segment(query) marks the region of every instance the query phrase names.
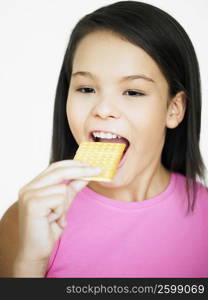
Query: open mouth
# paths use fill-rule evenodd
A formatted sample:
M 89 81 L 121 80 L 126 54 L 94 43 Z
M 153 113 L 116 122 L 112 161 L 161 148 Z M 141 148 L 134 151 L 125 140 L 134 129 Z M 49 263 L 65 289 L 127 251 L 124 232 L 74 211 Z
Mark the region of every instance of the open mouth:
M 123 154 L 121 158 L 122 159 L 127 151 L 130 145 L 130 143 L 127 139 L 123 137 L 109 138 L 102 138 L 93 136 L 92 131 L 89 136 L 89 140 L 95 142 L 99 142 L 116 143 L 122 143 L 126 145 L 125 149 L 124 150 Z

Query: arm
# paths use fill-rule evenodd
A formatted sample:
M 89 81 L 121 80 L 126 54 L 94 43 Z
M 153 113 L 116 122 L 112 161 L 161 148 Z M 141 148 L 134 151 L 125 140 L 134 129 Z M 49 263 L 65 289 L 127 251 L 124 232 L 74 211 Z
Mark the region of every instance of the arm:
M 18 219 L 17 212 L 17 202 L 15 202 L 5 213 L 0 221 L 0 242 L 1 240 L 0 247 L 0 277 L 12 277 L 12 271 L 14 260 L 15 255 L 17 248 L 18 239 L 17 238 Z
M 31 263 L 31 260 L 28 264 L 24 261 L 21 261 L 21 259 L 16 257 L 17 256 L 18 242 L 18 205 L 16 201 L 5 213 L 0 221 L 0 277 L 44 277 L 46 267 L 47 267 L 46 263 L 35 262 Z

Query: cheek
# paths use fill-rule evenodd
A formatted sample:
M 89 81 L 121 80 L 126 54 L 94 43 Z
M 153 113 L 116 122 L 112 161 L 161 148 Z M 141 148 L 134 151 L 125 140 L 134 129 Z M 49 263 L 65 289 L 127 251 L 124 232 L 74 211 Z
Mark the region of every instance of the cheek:
M 84 121 L 85 119 L 83 115 L 83 110 L 80 110 L 80 106 L 79 108 L 73 101 L 67 100 L 66 110 L 68 123 L 70 129 L 76 141 L 78 142 L 80 141 L 81 133 L 82 131 L 79 129 L 84 128 Z
M 143 109 L 137 110 L 137 113 L 134 113 L 135 127 L 135 132 L 137 132 L 137 134 L 136 138 L 140 136 L 144 143 L 145 144 L 151 144 L 155 142 L 155 143 L 159 141 L 163 138 L 165 130 L 166 118 L 166 114 L 165 107 L 161 105 L 148 105 L 141 108 Z
M 85 120 L 90 108 L 88 102 L 83 100 L 81 96 L 78 96 L 73 93 L 69 93 L 67 101 L 67 112 L 70 117 L 70 118 L 82 120 L 84 119 Z

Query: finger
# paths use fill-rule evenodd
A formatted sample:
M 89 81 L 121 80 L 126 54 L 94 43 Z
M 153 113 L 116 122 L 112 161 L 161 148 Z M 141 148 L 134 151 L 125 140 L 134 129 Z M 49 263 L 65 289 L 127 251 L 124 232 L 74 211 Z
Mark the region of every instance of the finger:
M 52 222 L 51 225 L 50 225 L 52 229 L 55 234 L 55 238 L 57 241 L 60 237 L 62 233 L 63 229 L 64 228 L 59 226 L 61 225 L 57 224 L 57 222 Z
M 24 197 L 24 202 L 27 202 L 30 198 L 40 199 L 40 202 L 43 197 L 44 197 L 57 194 L 62 194 L 63 198 L 62 204 L 64 208 L 65 212 L 67 210 L 70 204 L 69 198 L 70 199 L 75 196 L 75 194 L 85 186 L 87 185 L 89 181 L 83 181 L 73 180 L 75 181 L 71 181 L 71 188 L 68 188 L 67 185 L 63 185 L 63 184 L 48 186 L 37 189 L 30 189 L 25 192 Z M 52 214 L 48 221 L 53 221 L 57 218 L 54 216 Z
M 64 167 L 77 166 L 91 166 L 87 163 L 76 160 L 62 160 L 60 161 L 59 161 L 52 163 L 45 169 L 34 178 L 35 179 L 30 182 L 30 183 L 25 186 L 27 186 L 32 183 L 38 178 L 42 176 L 44 174 L 50 171 L 59 167 L 63 167 L 66 166 Z
M 27 185 L 27 189 L 34 188 L 40 188 L 44 186 L 50 185 L 57 184 L 65 180 L 79 179 L 81 177 L 94 176 L 98 175 L 102 172 L 102 168 L 98 167 L 79 166 L 75 165 L 77 166 L 64 167 L 56 168 L 38 177 L 37 177 Z
M 48 220 L 50 223 L 56 220 L 60 219 L 63 214 L 65 209 L 63 203 L 61 204 L 57 207 L 52 210 L 48 216 Z
M 83 162 L 76 160 L 62 160 L 60 161 L 54 162 L 49 165 L 41 174 L 45 173 L 46 172 L 59 167 L 70 166 L 78 165 L 83 166 L 90 166 L 90 164 L 85 162 Z
M 63 197 L 66 193 L 66 191 L 67 189 L 65 184 L 57 184 L 55 185 L 46 186 L 36 189 L 37 188 L 33 188 L 27 189 L 24 193 L 24 197 L 23 197 L 26 202 L 27 200 L 28 199 L 34 197 L 41 197 L 39 198 L 46 196 L 57 194 L 63 194 Z
M 57 212 L 57 218 L 61 218 L 59 217 L 63 214 L 64 208 L 64 199 L 63 194 L 56 194 L 52 195 L 43 197 L 34 197 L 25 202 L 20 202 L 19 205 L 23 207 L 26 203 L 25 209 L 26 207 L 25 216 L 42 217 L 49 217 L 50 214 L 55 212 L 56 214 Z
M 67 226 L 68 222 L 67 221 L 66 214 L 63 214 L 59 220 L 58 221 L 59 226 L 62 226 L 60 227 L 65 228 Z

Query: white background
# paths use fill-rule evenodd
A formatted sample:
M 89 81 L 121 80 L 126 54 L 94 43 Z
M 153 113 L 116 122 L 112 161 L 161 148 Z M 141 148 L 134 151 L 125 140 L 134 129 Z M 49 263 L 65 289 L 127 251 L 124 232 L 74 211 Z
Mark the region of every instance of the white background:
M 49 159 L 52 131 L 52 119 L 55 91 L 59 73 L 69 36 L 73 27 L 81 17 L 104 5 L 116 2 L 115 1 L 91 0 L 84 1 L 80 0 L 73 1 L 67 0 L 0 0 L 0 131 L 1 142 L 0 147 L 0 218 L 10 205 L 16 201 L 19 189 L 47 167 Z M 160 7 L 177 19 L 188 33 L 194 45 L 198 58 L 201 70 L 203 102 L 202 113 L 202 124 L 200 148 L 206 167 L 208 166 L 208 123 L 207 119 L 208 113 L 208 66 L 207 62 L 208 44 L 208 20 L 207 16 L 208 8 L 208 1 L 204 0 L 168 0 L 142 1 Z

